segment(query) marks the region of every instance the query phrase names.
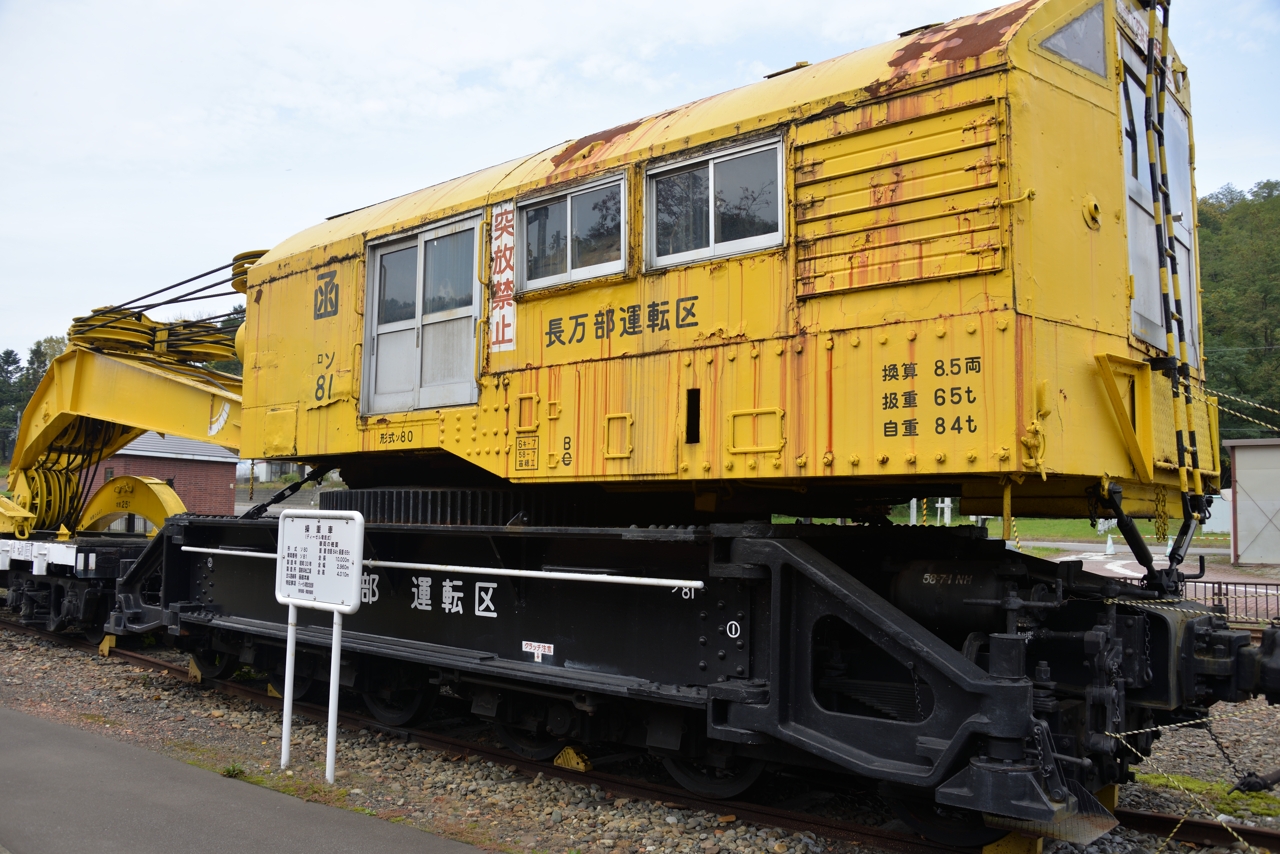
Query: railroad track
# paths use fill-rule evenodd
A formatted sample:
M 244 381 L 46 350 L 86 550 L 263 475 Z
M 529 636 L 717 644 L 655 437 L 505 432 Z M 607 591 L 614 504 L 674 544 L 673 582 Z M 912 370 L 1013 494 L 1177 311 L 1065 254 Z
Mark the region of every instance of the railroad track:
M 704 810 L 721 815 L 732 814 L 741 821 L 800 832 L 807 831 L 827 837 L 905 854 L 978 854 L 978 849 L 949 846 L 917 837 L 852 822 L 751 803 L 700 798 L 684 789 L 596 771 L 579 772 L 543 762 L 532 761 L 503 750 L 423 729 L 386 726 L 371 717 L 340 709 L 338 722 L 350 729 L 366 729 L 444 752 L 450 752 L 512 766 L 534 778 L 538 773 L 576 783 L 593 783 L 617 795 L 659 802 L 670 808 Z M 1231 846 L 1239 838 L 1256 848 L 1280 851 L 1280 831 L 1230 823 L 1230 831 L 1219 822 L 1120 808 L 1114 813 L 1122 825 L 1137 831 L 1203 846 Z M 173 662 L 114 646 L 109 654 L 154 672 L 166 672 L 177 678 L 207 683 L 225 694 L 241 697 L 269 708 L 282 709 L 282 701 L 260 688 L 226 680 L 202 680 Z M 93 654 L 100 652 L 98 646 L 71 636 L 49 632 L 0 618 L 1 627 Z M 294 713 L 323 723 L 328 720 L 326 707 L 295 701 Z

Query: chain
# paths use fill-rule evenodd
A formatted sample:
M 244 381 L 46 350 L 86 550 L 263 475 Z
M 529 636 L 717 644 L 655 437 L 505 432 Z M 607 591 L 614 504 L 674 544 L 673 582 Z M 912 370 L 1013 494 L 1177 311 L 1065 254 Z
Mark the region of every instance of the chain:
M 1280 428 L 1221 405 L 1219 402 L 1211 400 L 1202 395 L 1195 394 L 1196 391 L 1193 386 L 1193 394 L 1200 400 L 1210 406 L 1216 407 L 1221 411 L 1249 422 L 1256 424 L 1269 430 L 1280 432 Z M 1212 393 L 1248 404 L 1280 415 L 1280 412 L 1265 406 L 1217 392 Z
M 1269 430 L 1280 432 L 1280 427 L 1276 427 L 1267 423 L 1243 414 L 1231 409 L 1218 405 L 1218 409 L 1221 411 L 1250 422 L 1261 426 Z
M 1086 492 L 1086 497 L 1088 516 L 1091 528 L 1097 528 L 1099 517 L 1099 502 L 1096 493 L 1091 489 Z
M 1181 728 L 1198 726 L 1245 716 L 1256 713 L 1258 709 L 1248 709 L 1242 711 L 1207 717 L 1200 719 L 1170 724 L 1160 725 L 1117 733 L 1104 733 L 1108 736 L 1120 739 L 1130 736 Z
M 915 666 L 910 668 L 913 684 L 915 702 L 918 716 L 917 721 L 924 721 L 925 717 L 923 711 L 920 690 L 919 678 Z
M 1168 538 L 1168 526 L 1169 518 L 1166 500 L 1167 489 L 1164 485 L 1156 484 L 1155 489 L 1155 514 L 1154 524 L 1156 540 L 1163 542 Z
M 1177 778 L 1159 768 L 1151 757 L 1145 757 L 1132 745 L 1127 742 L 1121 735 L 1113 733 L 1106 733 L 1106 735 L 1117 739 L 1136 756 L 1139 762 L 1144 762 L 1154 771 L 1164 777 L 1208 815 L 1214 815 L 1218 812 L 1211 808 L 1199 795 L 1188 790 L 1179 782 Z M 1184 815 L 1156 850 L 1156 854 L 1165 849 L 1181 828 L 1187 817 Z M 1216 819 L 1221 826 L 1226 830 L 1248 851 L 1257 851 L 1257 849 L 1245 842 L 1233 828 L 1220 819 Z
M 1238 779 L 1243 776 L 1231 758 L 1225 746 L 1218 736 L 1213 730 L 1211 725 L 1206 720 L 1205 730 L 1218 748 L 1233 775 Z
M 1263 625 L 1271 624 L 1275 618 L 1268 618 L 1197 609 L 1176 607 L 1176 603 L 1189 603 L 1205 605 L 1194 600 L 1172 600 L 1167 604 L 1160 604 L 1156 602 L 1115 599 L 1103 599 L 1103 604 L 1127 605 L 1137 608 L 1152 608 L 1173 611 L 1201 616 L 1219 616 L 1236 623 L 1247 623 Z
M 1227 399 L 1263 410 L 1280 416 L 1280 410 L 1275 409 L 1255 402 L 1223 392 L 1206 388 L 1205 391 L 1218 397 L 1228 398 Z
M 1010 516 L 1012 534 L 1014 538 L 1016 551 L 1022 552 L 1020 540 L 1017 527 L 1016 517 Z

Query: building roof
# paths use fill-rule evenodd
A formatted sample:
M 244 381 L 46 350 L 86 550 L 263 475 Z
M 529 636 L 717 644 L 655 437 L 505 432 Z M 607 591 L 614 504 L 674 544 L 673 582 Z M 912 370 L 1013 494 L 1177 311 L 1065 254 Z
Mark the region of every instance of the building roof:
M 119 450 L 117 456 L 131 456 L 194 460 L 227 463 L 234 463 L 240 461 L 238 455 L 220 446 L 188 439 L 161 435 L 155 432 L 148 432 Z
M 1227 440 L 1222 443 L 1226 447 L 1272 446 L 1280 446 L 1280 438 L 1264 438 L 1260 439 L 1245 439 Z

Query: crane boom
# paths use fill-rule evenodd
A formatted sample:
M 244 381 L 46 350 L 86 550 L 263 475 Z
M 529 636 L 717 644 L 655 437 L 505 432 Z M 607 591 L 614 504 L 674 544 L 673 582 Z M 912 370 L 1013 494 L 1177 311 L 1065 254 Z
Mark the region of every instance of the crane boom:
M 24 538 L 34 529 L 79 528 L 102 521 L 102 501 L 92 502 L 87 492 L 98 464 L 147 431 L 212 443 L 238 452 L 240 446 L 241 386 L 239 377 L 209 369 L 203 362 L 233 357 L 232 329 L 201 322 L 158 323 L 142 314 L 108 309 L 77 319 L 71 328 L 67 350 L 53 360 L 24 411 L 16 438 L 9 479 L 13 500 L 0 500 L 0 532 Z M 149 506 L 163 508 L 168 515 L 186 509 L 169 486 L 159 481 L 133 479 L 154 494 Z M 82 517 L 91 503 L 95 508 L 92 521 Z

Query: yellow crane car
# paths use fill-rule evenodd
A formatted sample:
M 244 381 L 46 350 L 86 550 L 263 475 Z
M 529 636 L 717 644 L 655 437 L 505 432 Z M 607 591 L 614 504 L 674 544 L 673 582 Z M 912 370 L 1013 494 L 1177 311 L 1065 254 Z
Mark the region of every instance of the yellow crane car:
M 968 514 L 1084 517 L 1123 494 L 1125 515 L 1195 520 L 1219 478 L 1216 414 L 1203 390 L 1188 73 L 1172 51 L 1158 95 L 1161 123 L 1145 127 L 1147 13 L 1138 4 L 1021 2 L 818 63 L 325 221 L 281 243 L 250 270 L 245 345 L 244 454 L 338 465 L 351 484 L 496 482 L 593 487 L 589 495 L 627 496 L 638 521 L 678 506 L 696 520 L 757 517 L 764 512 L 846 517 L 888 497 L 954 494 Z
M 1023 0 L 812 65 L 800 63 L 757 82 L 324 221 L 260 255 L 242 256 L 246 317 L 236 337 L 244 387 L 168 370 L 188 402 L 185 430 L 211 430 L 225 401 L 242 458 L 306 461 L 317 478 L 336 467 L 348 488 L 322 492 L 320 511 L 357 511 L 365 521 L 359 610 L 346 618 L 340 662 L 331 661 L 329 618 L 300 614 L 295 690 L 337 673 L 384 725 L 407 726 L 438 701 L 490 722 L 512 752 L 547 761 L 565 749 L 638 750 L 659 758 L 677 782 L 706 797 L 739 796 L 771 768 L 796 767 L 869 779 L 913 828 L 956 845 L 986 846 L 1012 831 L 1088 843 L 1113 826 L 1114 795 L 1165 725 L 1201 717 L 1216 701 L 1280 700 L 1280 629 L 1265 628 L 1261 646 L 1220 614 L 1182 599 L 1186 550 L 1219 485 L 1216 402 L 1205 392 L 1188 72 L 1168 39 L 1168 0 Z M 272 567 L 281 549 L 267 503 L 238 518 L 176 516 L 113 574 L 105 631 L 156 632 L 191 651 L 210 678 L 241 665 L 284 674 L 286 610 L 275 599 Z M 1146 574 L 1130 582 L 1021 553 L 978 528 L 891 525 L 890 505 L 935 495 L 959 497 L 965 514 L 1114 517 Z M 35 563 L 0 546 L 12 606 L 36 619 L 53 611 Z M 49 541 L 74 488 L 24 474 L 35 541 Z M 1167 562 L 1157 565 L 1132 518 L 1181 524 Z M 84 408 L 75 417 L 144 427 L 136 410 Z M 72 566 L 105 546 L 75 535 Z M 778 516 L 840 518 L 842 525 L 776 524 Z

